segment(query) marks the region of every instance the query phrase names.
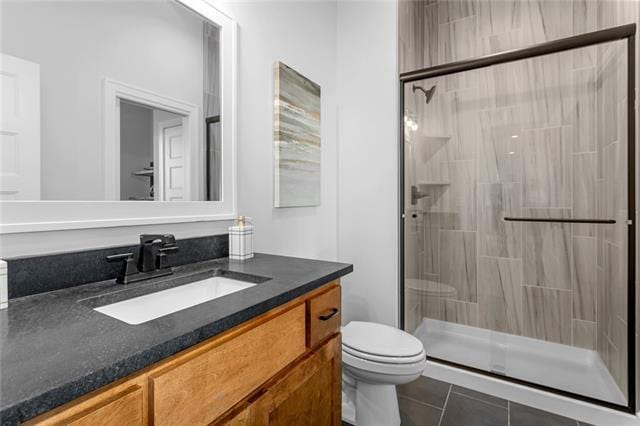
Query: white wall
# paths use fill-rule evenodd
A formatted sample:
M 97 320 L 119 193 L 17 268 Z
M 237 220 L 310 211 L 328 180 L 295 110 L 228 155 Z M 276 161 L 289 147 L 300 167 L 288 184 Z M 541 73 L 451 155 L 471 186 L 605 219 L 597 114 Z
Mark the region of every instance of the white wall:
M 355 264 L 355 272 L 343 279 L 344 322 L 356 319 L 370 320 L 394 325 L 398 324 L 398 221 L 398 156 L 397 31 L 397 7 L 395 1 L 367 2 L 338 2 L 337 87 L 338 98 L 339 172 L 338 259 Z
M 54 2 L 41 0 L 31 1 L 2 2 L 2 52 L 41 64 L 41 113 L 42 199 L 55 200 L 104 200 L 104 184 L 102 148 L 103 81 L 106 77 L 200 106 L 203 102 L 203 32 L 202 19 L 177 3 L 166 1 L 133 1 L 115 2 L 111 0 Z
M 240 71 L 238 89 L 238 127 L 239 213 L 252 217 L 256 229 L 255 246 L 257 251 L 313 258 L 336 259 L 337 249 L 337 158 L 336 133 L 336 6 L 334 2 L 249 1 L 227 3 L 226 10 L 238 21 L 238 66 Z M 281 61 L 320 85 L 322 93 L 321 128 L 321 206 L 315 207 L 273 209 L 273 66 L 276 61 Z

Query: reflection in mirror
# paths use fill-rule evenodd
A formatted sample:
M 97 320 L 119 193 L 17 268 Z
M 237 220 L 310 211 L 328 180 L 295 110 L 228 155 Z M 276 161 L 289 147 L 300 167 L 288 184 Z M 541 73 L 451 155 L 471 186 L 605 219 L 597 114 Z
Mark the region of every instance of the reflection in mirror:
M 0 200 L 78 200 L 217 201 L 221 199 L 222 153 L 220 101 L 220 28 L 173 0 L 0 0 L 0 37 L 2 41 L 0 63 L 0 93 L 2 98 L 0 124 Z

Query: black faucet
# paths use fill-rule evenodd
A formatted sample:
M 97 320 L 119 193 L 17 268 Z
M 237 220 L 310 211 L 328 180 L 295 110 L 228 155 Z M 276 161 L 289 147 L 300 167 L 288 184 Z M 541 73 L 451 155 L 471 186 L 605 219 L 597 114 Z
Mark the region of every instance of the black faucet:
M 158 269 L 165 269 L 170 266 L 165 262 L 167 253 L 178 251 L 178 248 L 175 244 L 175 237 L 170 234 L 161 235 L 159 234 L 141 234 L 140 241 L 138 261 L 138 268 L 140 272 L 152 272 Z
M 175 237 L 170 234 L 141 234 L 137 262 L 132 253 L 126 253 L 107 256 L 107 261 L 111 262 L 124 261 L 122 270 L 116 278 L 116 282 L 125 284 L 161 276 L 173 274 L 173 272 L 167 258 L 168 254 L 178 251 L 178 247 L 175 242 Z

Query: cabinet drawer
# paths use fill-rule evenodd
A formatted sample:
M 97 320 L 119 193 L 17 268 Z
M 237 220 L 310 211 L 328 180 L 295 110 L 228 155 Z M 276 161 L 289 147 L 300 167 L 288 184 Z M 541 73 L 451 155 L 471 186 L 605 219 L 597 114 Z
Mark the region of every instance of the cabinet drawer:
M 24 424 L 28 425 L 48 426 L 53 425 L 94 426 L 142 426 L 145 422 L 145 415 L 144 392 L 141 385 L 133 383 L 125 383 L 93 396 L 88 396 L 72 402 L 35 418 Z
M 222 338 L 218 344 L 187 359 L 178 365 L 151 375 L 150 379 L 151 391 L 151 417 L 154 425 L 188 425 L 208 424 L 259 387 L 275 374 L 305 352 L 305 305 L 301 304 L 229 340 Z
M 62 422 L 62 424 L 76 426 L 137 426 L 143 424 L 143 394 L 142 389 L 139 385 L 134 385 L 94 406 L 87 409 L 73 416 Z
M 341 289 L 340 285 L 335 285 L 325 292 L 306 301 L 307 309 L 307 347 L 313 348 L 324 339 L 329 336 L 340 331 L 341 319 Z

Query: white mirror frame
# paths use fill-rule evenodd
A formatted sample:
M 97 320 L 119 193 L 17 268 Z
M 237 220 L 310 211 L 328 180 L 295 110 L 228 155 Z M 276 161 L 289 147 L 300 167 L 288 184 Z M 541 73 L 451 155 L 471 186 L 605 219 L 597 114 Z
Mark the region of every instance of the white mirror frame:
M 3 201 L 0 204 L 0 234 L 127 226 L 224 220 L 233 219 L 237 214 L 236 120 L 237 28 L 235 21 L 215 7 L 207 0 L 177 0 L 177 1 L 221 28 L 221 101 L 222 131 L 222 201 L 157 201 L 151 202 L 129 201 Z

